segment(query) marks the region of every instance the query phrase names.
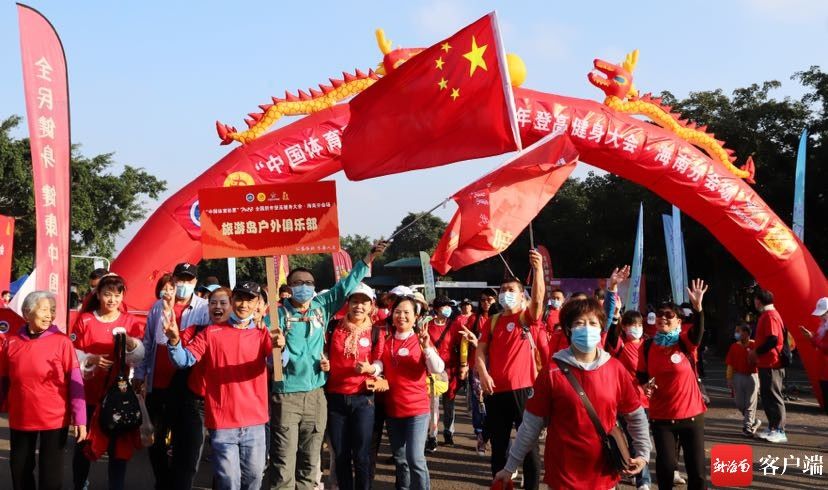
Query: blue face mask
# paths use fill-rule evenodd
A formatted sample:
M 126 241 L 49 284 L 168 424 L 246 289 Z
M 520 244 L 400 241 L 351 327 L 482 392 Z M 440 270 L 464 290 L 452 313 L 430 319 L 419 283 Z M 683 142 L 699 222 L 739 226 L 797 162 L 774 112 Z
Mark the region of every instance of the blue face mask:
M 451 316 L 452 311 L 451 307 L 445 306 L 447 307 L 442 307 L 440 310 L 441 315 L 447 318 Z
M 562 305 L 562 301 L 560 300 L 551 300 L 550 306 L 554 309 L 556 310 L 560 309 Z
M 596 327 L 591 327 L 587 326 L 574 328 L 571 333 L 571 343 L 577 350 L 585 354 L 593 352 L 601 340 L 601 329 Z
M 515 308 L 519 305 L 520 299 L 520 293 L 512 292 L 504 292 L 499 294 L 498 299 L 499 303 L 504 309 L 511 310 Z
M 741 334 L 739 332 L 735 332 L 734 335 L 734 339 L 738 341 L 739 340 L 741 340 Z
M 654 342 L 658 345 L 668 347 L 678 344 L 680 333 L 680 329 L 676 329 L 668 333 L 658 332 L 654 338 Z
M 190 284 L 177 284 L 175 294 L 177 298 L 189 298 L 193 293 L 196 285 Z
M 253 320 L 254 316 L 253 314 L 249 315 L 248 317 L 242 318 L 238 316 L 235 312 L 236 311 L 231 311 L 229 319 L 231 324 L 238 325 L 238 324 L 242 324 L 250 321 Z
M 292 297 L 299 303 L 303 304 L 308 302 L 314 297 L 315 291 L 315 286 L 307 285 L 297 285 L 291 287 Z

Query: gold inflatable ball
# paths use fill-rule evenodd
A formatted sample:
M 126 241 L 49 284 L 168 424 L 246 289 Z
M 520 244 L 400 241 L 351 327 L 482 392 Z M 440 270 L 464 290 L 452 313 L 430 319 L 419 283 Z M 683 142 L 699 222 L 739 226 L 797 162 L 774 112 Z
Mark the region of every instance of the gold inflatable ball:
M 516 87 L 520 87 L 526 79 L 526 66 L 522 59 L 517 55 L 509 52 L 506 56 L 507 64 L 512 86 Z

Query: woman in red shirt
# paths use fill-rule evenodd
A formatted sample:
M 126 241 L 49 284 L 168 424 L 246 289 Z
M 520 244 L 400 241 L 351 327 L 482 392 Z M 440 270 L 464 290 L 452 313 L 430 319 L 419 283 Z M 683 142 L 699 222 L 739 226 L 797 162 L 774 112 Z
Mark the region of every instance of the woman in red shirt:
M 144 351 L 142 341 L 144 324 L 136 317 L 121 310 L 126 288 L 124 281 L 120 276 L 110 273 L 101 278 L 92 296 L 74 325 L 70 338 L 79 354 L 85 385 L 89 439 L 90 448 L 84 448 L 85 444 L 76 445 L 73 460 L 73 482 L 76 490 L 84 488 L 89 471 L 91 457 L 96 458 L 109 451 L 109 489 L 123 489 L 127 463 L 136 448 L 140 447 L 140 436 L 137 429 L 132 433 L 110 439 L 99 430 L 99 423 L 92 418 L 117 370 L 118 359 L 113 357 L 114 347 L 113 329 L 120 327 L 126 329 L 126 363 L 132 367 L 143 359 Z
M 688 290 L 693 311 L 691 318 L 692 327 L 681 333 L 682 312 L 679 306 L 673 303 L 663 303 L 656 311 L 657 320 L 655 337 L 645 342 L 641 349 L 636 376 L 650 398 L 650 417 L 656 451 L 656 470 L 659 490 L 673 488 L 674 472 L 677 468 L 677 440 L 683 449 L 689 490 L 705 488 L 704 415 L 706 408 L 701 392 L 693 358 L 704 334 L 704 317 L 702 309 L 702 299 L 708 288 L 701 279 L 695 279 Z
M 366 383 L 382 373 L 382 364 L 379 360 L 382 353 L 384 339 L 379 333 L 379 327 L 374 327 L 371 318 L 374 296 L 374 290 L 360 283 L 347 299 L 348 313 L 334 328 L 327 339 L 328 358 L 330 365 L 329 376 L 325 388 L 328 405 L 328 420 L 327 429 L 335 460 L 336 481 L 341 490 L 366 489 L 371 488 L 370 463 L 370 454 L 374 415 L 374 392 Z
M 55 316 L 55 296 L 48 292 L 36 291 L 27 295 L 22 304 L 22 311 L 27 323 L 16 332 L 11 332 L 0 349 L 0 403 L 8 400 L 10 439 L 9 463 L 11 470 L 11 487 L 16 490 L 35 489 L 35 453 L 39 451 L 38 468 L 39 489 L 53 490 L 62 488 L 63 453 L 67 439 L 67 428 L 70 423 L 77 426 L 77 441 L 82 442 L 86 436 L 86 414 L 82 379 L 76 353 L 70 340 L 52 322 Z
M 496 474 L 495 480 L 506 484 L 531 449 L 536 446 L 539 435 L 546 425 L 547 431 L 544 459 L 545 481 L 550 488 L 577 488 L 606 489 L 615 488 L 621 476 L 608 465 L 603 452 L 601 439 L 581 399 L 569 381 L 564 370 L 568 370 L 579 382 L 590 401 L 605 431 L 609 432 L 615 426 L 618 415 L 624 415 L 637 457 L 630 458 L 631 470 L 624 472 L 629 475 L 639 473 L 649 459 L 650 447 L 647 420 L 631 379 L 622 364 L 600 348 L 601 336 L 606 320 L 603 306 L 594 298 L 567 302 L 561 310 L 560 323 L 571 344 L 569 348 L 555 353 L 549 366 L 538 378 L 534 386 L 534 393 L 527 403 L 521 424 L 504 468 Z
M 389 383 L 389 390 L 386 401 L 387 419 L 392 450 L 396 465 L 396 487 L 414 490 L 424 490 L 430 488 L 430 480 L 424 452 L 430 413 L 430 407 L 426 379 L 427 373 L 435 374 L 444 371 L 444 363 L 430 341 L 427 329 L 414 330 L 417 307 L 415 300 L 409 297 L 400 297 L 395 302 L 391 311 L 394 332 L 386 342 L 381 360 L 383 370 Z

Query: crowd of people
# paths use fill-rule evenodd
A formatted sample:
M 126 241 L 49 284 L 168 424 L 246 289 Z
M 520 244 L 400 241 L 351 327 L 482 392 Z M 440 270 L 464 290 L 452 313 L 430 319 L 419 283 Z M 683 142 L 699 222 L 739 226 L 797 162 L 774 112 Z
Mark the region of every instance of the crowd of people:
M 119 275 L 96 269 L 90 279 L 91 293 L 81 300 L 81 312 L 66 336 L 55 325 L 55 297 L 48 292 L 32 292 L 21 304 L 26 323 L 18 332 L 8 332 L 0 345 L 0 400 L 9 414 L 11 484 L 14 489 L 61 489 L 63 460 L 69 434 L 75 437 L 72 471 L 73 488 L 124 488 L 127 465 L 137 451 L 147 447 L 156 489 L 191 489 L 208 437 L 214 489 L 320 489 L 324 440 L 332 454 L 328 484 L 343 490 L 372 488 L 381 438 L 388 435 L 397 489 L 430 489 L 427 454 L 454 443 L 456 395 L 465 390 L 478 453 L 489 457 L 493 485 L 509 486 L 521 469 L 524 489 L 537 489 L 542 479 L 551 488 L 613 488 L 626 477 L 640 489 L 650 489 L 649 460 L 654 449 L 657 488 L 671 489 L 678 479 L 678 460 L 683 452 L 688 489 L 705 488 L 704 420 L 708 399 L 699 377 L 705 321 L 703 299 L 708 287 L 702 280 L 691 281 L 688 304 L 662 303 L 646 315 L 624 309 L 616 291 L 629 276 L 629 266 L 613 270 L 604 289 L 588 293 L 547 292 L 541 279 L 528 286 L 514 276 L 504 279 L 498 290 L 485 289 L 475 303 L 438 296 L 429 304 L 423 295 L 401 285 L 380 296 L 362 282 L 372 262 L 387 246 L 380 240 L 352 271 L 329 290 L 317 291 L 313 272 L 299 267 L 291 270 L 276 302 L 269 303 L 267 289 L 252 281 L 241 281 L 231 290 L 212 278 L 198 287 L 197 266 L 183 262 L 157 281 L 155 303 L 144 319 L 129 313 L 125 305 L 127 286 Z M 754 334 L 749 324 L 737 325 L 727 360 L 727 377 L 743 420 L 743 434 L 773 442 L 786 442 L 782 381 L 787 363 L 787 333 L 769 291 L 756 289 L 753 300 L 761 314 Z M 816 332 L 802 327 L 803 335 L 828 354 L 828 298 L 822 298 L 813 313 L 822 322 Z M 89 481 L 90 465 L 107 455 L 107 482 Z M 543 277 L 541 256 L 535 250 L 528 252 L 533 277 Z M 756 408 L 759 392 L 768 423 L 762 433 Z M 268 304 L 276 304 L 278 314 L 271 317 Z M 545 437 L 545 451 L 541 458 L 539 441 Z

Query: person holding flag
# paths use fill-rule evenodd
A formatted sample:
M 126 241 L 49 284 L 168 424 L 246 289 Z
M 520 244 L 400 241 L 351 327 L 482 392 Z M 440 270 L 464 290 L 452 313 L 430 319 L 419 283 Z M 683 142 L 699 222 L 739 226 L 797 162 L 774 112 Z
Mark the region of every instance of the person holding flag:
M 286 347 L 283 353 L 284 379 L 275 383 L 272 390 L 270 460 L 269 476 L 271 485 L 279 489 L 311 489 L 315 487 L 320 465 L 320 453 L 327 423 L 327 403 L 323 388 L 326 382 L 330 361 L 324 357 L 324 339 L 327 325 L 365 276 L 373 259 L 385 250 L 387 242 L 380 240 L 375 243 L 364 259 L 356 264 L 351 272 L 325 293 L 315 295 L 315 278 L 309 269 L 293 268 L 286 279 L 293 294 L 279 308 L 279 327 L 286 339 Z
M 476 365 L 485 398 L 487 431 L 491 441 L 491 472 L 493 476 L 504 467 L 507 457 L 512 427 L 520 427 L 526 403 L 532 392 L 532 387 L 538 374 L 549 360 L 548 341 L 542 321 L 543 300 L 545 292 L 541 256 L 536 250 L 530 250 L 529 257 L 534 279 L 529 302 L 525 300 L 523 284 L 515 277 L 508 278 L 501 283 L 498 300 L 504 312 L 493 315 L 482 327 L 481 337 L 478 343 Z M 540 460 L 537 443 L 528 452 L 523 462 L 524 489 L 538 489 L 540 474 Z M 497 348 L 489 348 L 496 344 Z

